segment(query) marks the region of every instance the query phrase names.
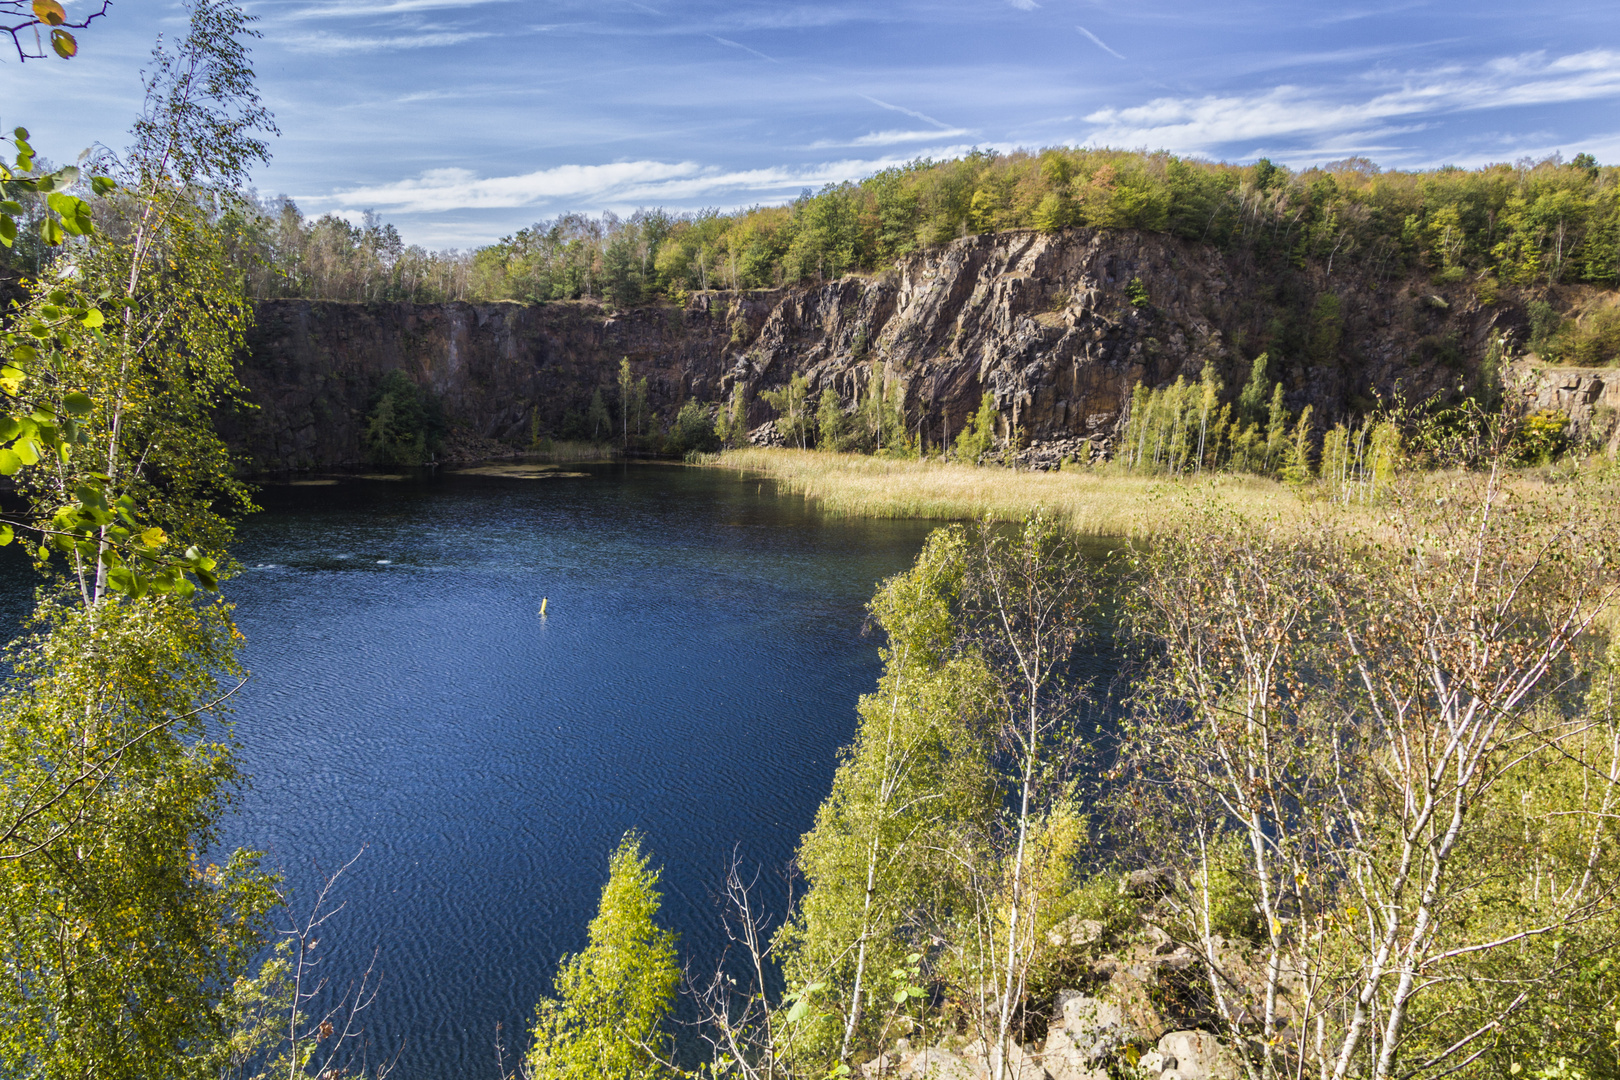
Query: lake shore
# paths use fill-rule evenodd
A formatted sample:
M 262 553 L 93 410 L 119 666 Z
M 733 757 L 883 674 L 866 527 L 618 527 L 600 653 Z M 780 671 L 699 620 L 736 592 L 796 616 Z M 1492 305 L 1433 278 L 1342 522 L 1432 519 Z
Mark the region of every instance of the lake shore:
M 836 516 L 933 520 L 967 520 L 987 516 L 997 520 L 1016 520 L 1041 507 L 1056 515 L 1077 535 L 1147 538 L 1174 530 L 1192 505 L 1213 496 L 1249 516 L 1304 520 L 1306 504 L 1294 490 L 1274 480 L 1247 475 L 1215 474 L 1177 480 L 1081 468 L 1052 472 L 1031 472 L 932 460 L 901 460 L 809 450 L 750 448 L 726 451 L 714 457 L 709 466 L 762 475 L 779 483 L 783 490 L 814 500 L 822 511 Z

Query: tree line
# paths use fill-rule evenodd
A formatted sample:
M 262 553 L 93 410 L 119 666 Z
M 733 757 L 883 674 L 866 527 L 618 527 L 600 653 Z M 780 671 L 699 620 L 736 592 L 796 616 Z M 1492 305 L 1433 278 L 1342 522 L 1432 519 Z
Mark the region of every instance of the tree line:
M 921 160 L 802 195 L 785 205 L 691 212 L 644 209 L 628 216 L 567 213 L 466 251 L 432 251 L 402 242 L 397 230 L 369 211 L 356 223 L 333 213 L 307 218 L 290 198 L 248 199 L 226 210 L 235 258 L 254 297 L 413 302 L 593 299 L 618 307 L 682 300 L 695 290 L 781 287 L 882 270 L 904 255 L 965 236 L 1011 229 L 1057 230 L 1072 226 L 1141 229 L 1291 262 L 1355 268 L 1378 279 L 1423 272 L 1440 282 L 1472 281 L 1484 298 L 1505 287 L 1620 283 L 1620 171 L 1583 155 L 1461 169 L 1383 170 L 1361 157 L 1296 171 L 1263 159 L 1248 166 L 1143 152 L 1056 147 L 1038 151 L 976 152 L 948 161 Z M 25 240 L 12 265 L 37 266 L 44 250 Z M 1596 350 L 1611 359 L 1620 347 L 1605 338 Z
M 566 213 L 471 250 L 433 252 L 403 243 L 395 229 L 368 212 L 357 224 L 330 213 L 310 220 L 289 199 L 251 200 L 231 210 L 238 259 L 254 297 L 296 296 L 340 300 L 476 301 L 593 299 L 618 307 L 680 301 L 695 290 L 781 287 L 882 270 L 904 255 L 965 236 L 1011 229 L 1128 228 L 1162 233 L 1298 265 L 1350 268 L 1379 279 L 1424 272 L 1440 283 L 1469 281 L 1488 300 L 1504 287 L 1620 283 L 1620 171 L 1583 155 L 1461 169 L 1383 170 L 1363 157 L 1296 171 L 1263 159 L 1248 166 L 1143 152 L 1056 147 L 1008 153 L 977 151 L 949 161 L 920 160 L 799 196 L 786 205 L 692 212 L 642 209 L 627 217 Z M 1605 338 L 1596 351 L 1609 359 L 1620 346 Z

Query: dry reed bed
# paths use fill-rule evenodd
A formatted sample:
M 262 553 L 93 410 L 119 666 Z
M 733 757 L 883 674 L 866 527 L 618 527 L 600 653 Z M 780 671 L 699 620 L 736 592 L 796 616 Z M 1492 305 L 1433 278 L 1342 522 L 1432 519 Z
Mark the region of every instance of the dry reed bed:
M 1078 535 L 1145 538 L 1174 530 L 1193 504 L 1212 494 L 1247 517 L 1303 525 L 1311 516 L 1304 501 L 1287 486 L 1265 478 L 1219 474 L 1173 481 L 1101 470 L 1026 472 L 937 461 L 907 461 L 814 451 L 751 448 L 724 452 L 713 461 L 716 466 L 763 475 L 778 482 L 783 489 L 815 500 L 826 513 L 855 517 L 962 520 L 987 516 L 999 520 L 1017 520 L 1040 507 L 1060 518 Z

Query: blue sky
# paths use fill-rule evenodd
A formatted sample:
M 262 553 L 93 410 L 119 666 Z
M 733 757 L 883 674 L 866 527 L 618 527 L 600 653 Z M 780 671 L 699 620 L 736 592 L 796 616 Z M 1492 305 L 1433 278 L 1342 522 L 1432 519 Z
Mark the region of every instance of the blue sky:
M 1360 153 L 1388 168 L 1477 163 L 1589 151 L 1606 163 L 1620 163 L 1620 6 L 1613 3 L 1292 3 L 1167 0 L 829 0 L 823 3 L 687 0 L 245 0 L 265 36 L 253 47 L 261 88 L 281 127 L 272 162 L 255 176 L 261 194 L 291 194 L 308 213 L 376 211 L 425 247 L 472 246 L 565 210 L 628 212 L 641 205 L 688 209 L 769 203 L 918 156 L 1063 144 L 1159 149 L 1236 161 L 1265 156 L 1300 167 Z M 65 161 L 93 141 L 120 149 L 139 102 L 139 71 L 157 33 L 183 33 L 180 6 L 167 0 L 116 0 L 110 15 L 82 35 L 79 59 L 0 63 L 0 124 L 27 124 L 50 156 Z

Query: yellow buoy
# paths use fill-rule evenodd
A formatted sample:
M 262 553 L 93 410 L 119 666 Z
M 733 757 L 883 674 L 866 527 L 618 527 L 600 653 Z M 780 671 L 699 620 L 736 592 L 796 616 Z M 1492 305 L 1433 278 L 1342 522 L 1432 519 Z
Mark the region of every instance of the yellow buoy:
M 540 616 L 543 617 L 546 615 L 547 599 L 543 597 L 539 612 Z

